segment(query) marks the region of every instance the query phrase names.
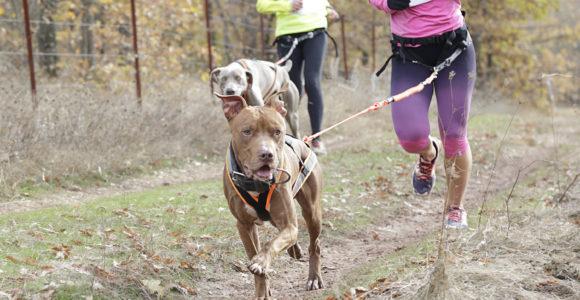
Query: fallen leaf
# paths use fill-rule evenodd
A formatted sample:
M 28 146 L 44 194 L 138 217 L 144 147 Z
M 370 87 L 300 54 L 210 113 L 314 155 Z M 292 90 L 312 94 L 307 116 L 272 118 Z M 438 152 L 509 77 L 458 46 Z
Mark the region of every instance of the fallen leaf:
M 242 273 L 246 273 L 249 272 L 247 268 L 244 263 L 243 263 L 239 261 L 235 261 L 231 263 L 232 267 L 234 271 Z
M 182 288 L 186 290 L 189 295 L 196 295 L 197 293 L 194 288 L 190 287 L 187 285 L 181 282 L 180 281 L 179 286 Z
M 51 248 L 55 254 L 55 257 L 58 259 L 67 259 L 70 255 L 71 247 L 63 244 L 62 245 L 58 245 Z
M 194 266 L 189 262 L 185 261 L 181 261 L 180 264 L 180 268 L 187 270 L 193 270 L 194 268 Z
M 19 262 L 21 261 L 16 258 L 12 256 L 6 256 L 5 258 L 11 262 L 17 264 L 21 263 Z
M 93 273 L 94 271 L 95 276 L 96 276 L 101 279 L 107 280 L 111 280 L 115 277 L 114 276 L 113 274 L 98 266 L 94 266 Z
M 78 231 L 84 236 L 91 237 L 93 236 L 93 232 L 95 232 L 91 229 L 82 229 Z
M 29 265 L 34 266 L 38 265 L 38 262 L 35 258 L 29 257 L 25 259 L 24 262 L 25 263 Z

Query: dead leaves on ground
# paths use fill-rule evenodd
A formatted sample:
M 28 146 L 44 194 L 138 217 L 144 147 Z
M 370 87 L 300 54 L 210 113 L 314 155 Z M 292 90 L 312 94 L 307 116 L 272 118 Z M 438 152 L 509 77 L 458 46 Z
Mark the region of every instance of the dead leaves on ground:
M 67 245 L 62 244 L 60 245 L 54 246 L 50 249 L 53 251 L 55 258 L 60 259 L 68 259 L 70 255 L 71 251 L 71 247 Z

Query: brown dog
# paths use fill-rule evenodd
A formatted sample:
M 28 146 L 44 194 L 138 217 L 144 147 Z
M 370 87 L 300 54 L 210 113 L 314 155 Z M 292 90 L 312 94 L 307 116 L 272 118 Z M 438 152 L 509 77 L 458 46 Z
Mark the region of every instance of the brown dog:
M 255 276 L 256 297 L 261 299 L 270 298 L 271 292 L 267 276 L 273 257 L 285 249 L 296 260 L 302 256 L 301 250 L 297 243 L 298 229 L 297 218 L 294 207 L 294 197 L 300 205 L 310 235 L 309 256 L 309 273 L 306 290 L 313 290 L 322 288 L 319 236 L 321 231 L 321 209 L 320 204 L 322 183 L 321 170 L 314 153 L 301 141 L 286 136 L 285 114 L 284 103 L 273 97 L 262 107 L 249 107 L 241 96 L 217 96 L 222 99 L 224 113 L 229 123 L 232 135 L 232 139 L 224 172 L 224 192 L 231 212 L 237 220 L 237 228 L 249 259 L 248 268 Z M 256 225 L 262 225 L 264 221 L 268 221 L 279 230 L 279 234 L 261 248 Z

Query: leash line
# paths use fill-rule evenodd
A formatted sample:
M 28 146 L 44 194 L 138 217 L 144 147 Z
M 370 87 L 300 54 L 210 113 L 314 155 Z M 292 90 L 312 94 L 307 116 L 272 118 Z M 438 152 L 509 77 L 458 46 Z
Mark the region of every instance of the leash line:
M 372 111 L 376 111 L 393 103 L 398 102 L 407 98 L 422 91 L 425 86 L 431 84 L 437 77 L 439 70 L 436 69 L 430 76 L 423 81 L 417 85 L 406 90 L 396 95 L 388 97 L 388 98 L 382 101 L 375 102 L 375 103 L 363 110 L 355 114 L 350 116 L 343 120 L 317 133 L 310 136 L 304 137 L 303 142 L 310 142 L 318 137 L 347 122 L 351 120 L 361 116 Z

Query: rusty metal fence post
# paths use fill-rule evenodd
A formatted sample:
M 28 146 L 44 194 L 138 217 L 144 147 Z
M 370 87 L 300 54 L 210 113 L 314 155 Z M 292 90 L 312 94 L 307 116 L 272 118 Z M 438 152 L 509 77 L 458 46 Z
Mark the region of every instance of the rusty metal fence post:
M 31 90 L 33 106 L 35 110 L 38 104 L 36 95 L 37 95 L 35 74 L 34 61 L 32 41 L 32 36 L 30 26 L 30 16 L 29 11 L 28 0 L 23 0 L 22 3 L 24 12 L 25 30 L 27 46 L 28 61 Z
M 213 62 L 212 41 L 212 34 L 210 9 L 210 5 L 209 0 L 204 0 L 205 21 L 206 25 L 207 46 L 208 52 L 208 67 L 210 71 L 213 70 Z
M 132 30 L 133 36 L 132 34 L 134 57 L 135 76 L 136 84 L 136 93 L 138 100 L 138 104 L 141 105 L 142 101 L 140 70 L 139 61 L 138 42 L 137 35 L 138 37 L 136 22 L 136 15 L 135 0 L 131 0 L 131 14 Z
M 348 80 L 349 78 L 348 57 L 347 48 L 347 44 L 346 46 L 347 41 L 345 33 L 345 16 L 340 17 L 341 27 L 341 37 L 343 49 L 343 61 L 344 65 L 345 79 Z

